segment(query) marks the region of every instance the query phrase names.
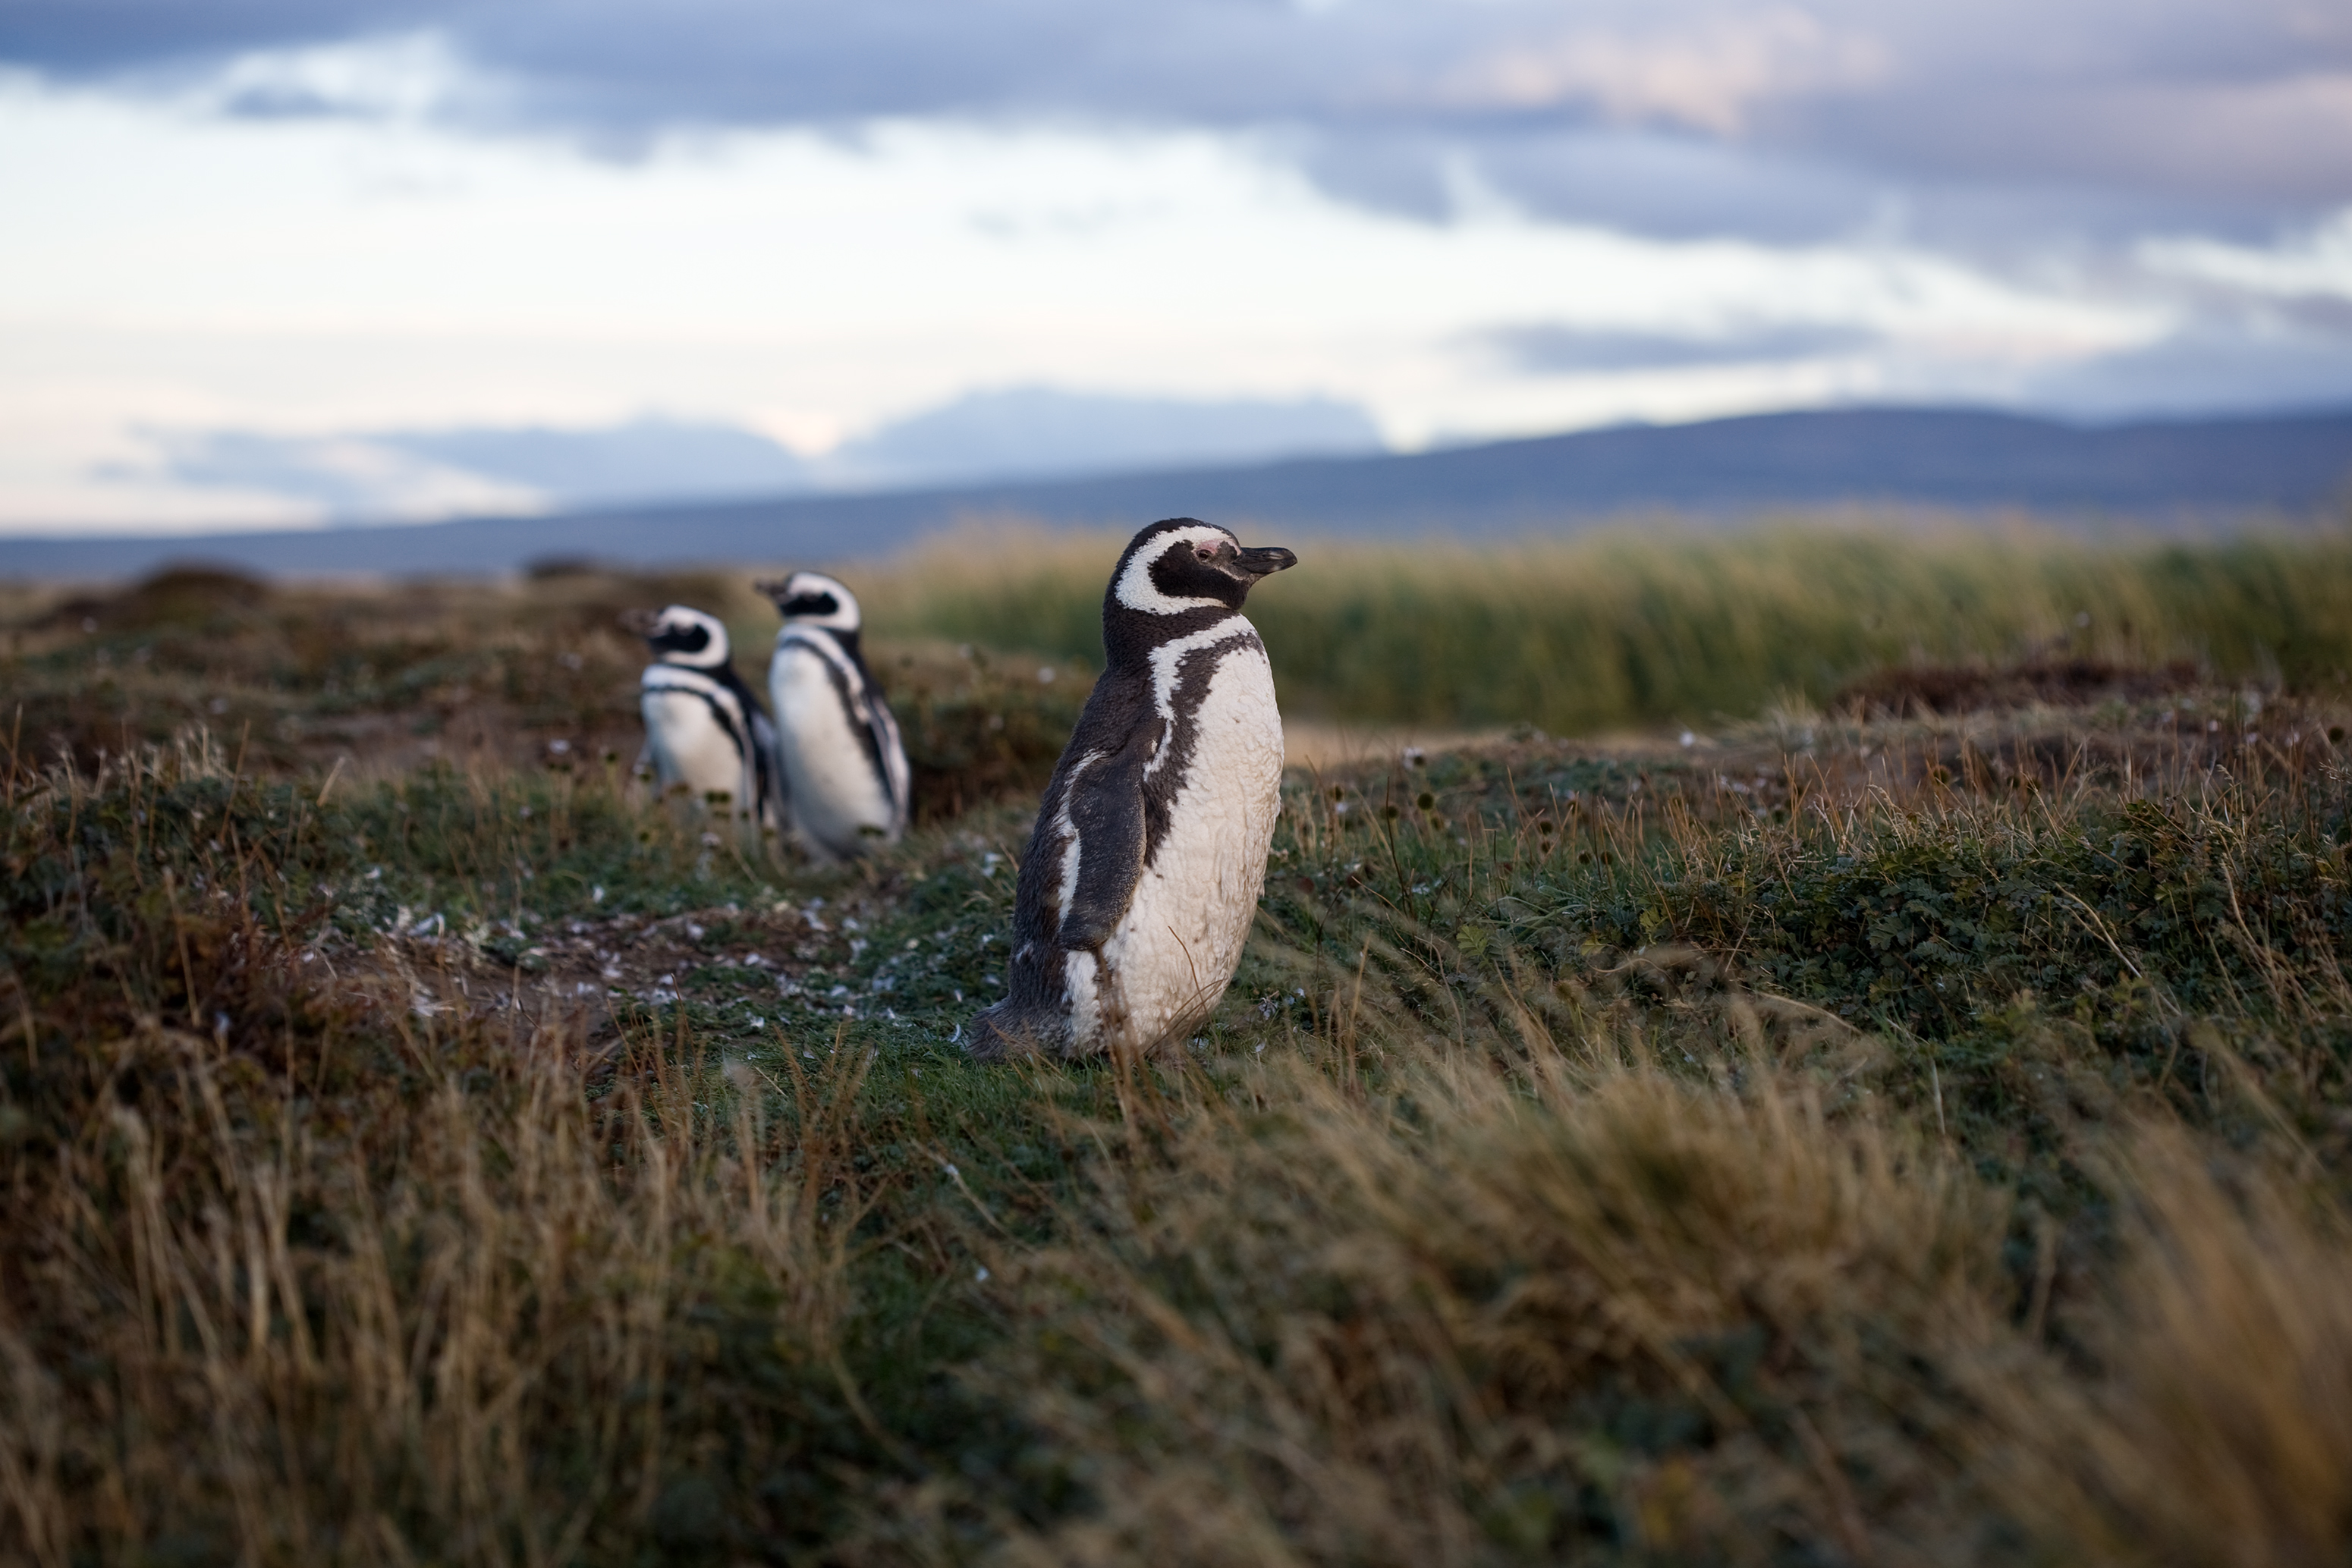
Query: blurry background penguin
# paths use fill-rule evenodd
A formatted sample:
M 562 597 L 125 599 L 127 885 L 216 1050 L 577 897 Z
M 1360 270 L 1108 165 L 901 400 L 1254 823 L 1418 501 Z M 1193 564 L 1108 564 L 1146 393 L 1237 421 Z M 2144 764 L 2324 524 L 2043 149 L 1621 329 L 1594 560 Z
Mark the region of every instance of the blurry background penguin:
M 779 797 L 774 729 L 761 703 L 731 665 L 728 632 L 716 617 L 686 606 L 671 605 L 656 614 L 641 611 L 624 616 L 625 626 L 645 637 L 656 658 L 641 676 L 640 705 L 647 736 L 639 766 L 649 767 L 663 794 L 679 789 L 709 806 L 765 829 L 779 829 L 783 813 Z
M 770 691 L 776 716 L 780 768 L 793 831 L 810 856 L 821 863 L 849 859 L 900 839 L 908 821 L 910 774 L 898 727 L 870 675 L 860 649 L 860 610 L 855 596 L 837 579 L 804 570 L 757 587 L 775 602 L 785 624 L 778 633 L 770 669 Z

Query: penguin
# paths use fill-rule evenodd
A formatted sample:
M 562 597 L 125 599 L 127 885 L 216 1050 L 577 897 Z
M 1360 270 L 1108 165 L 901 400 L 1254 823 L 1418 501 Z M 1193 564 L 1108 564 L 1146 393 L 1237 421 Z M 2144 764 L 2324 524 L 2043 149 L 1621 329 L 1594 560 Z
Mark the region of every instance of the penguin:
M 1257 632 L 1241 610 L 1254 583 L 1297 562 L 1288 549 L 1243 547 L 1230 531 L 1191 517 L 1152 523 L 1129 542 L 1112 574 L 1102 610 L 1107 665 L 1047 785 L 1018 879 L 1006 996 L 976 1018 L 968 1049 L 983 1061 L 1034 1052 L 1064 1057 L 1164 1051 L 1205 1019 L 1231 981 L 1258 904 L 1277 810 L 1285 746 L 1269 663 Z
M 664 789 L 681 783 L 707 802 L 724 795 L 731 813 L 767 827 L 779 825 L 774 730 L 761 702 L 732 667 L 728 632 L 718 618 L 689 607 L 672 604 L 656 614 L 632 612 L 623 622 L 645 637 L 656 658 L 640 677 L 640 706 L 647 734 L 640 763 L 649 763 Z
M 901 838 L 908 820 L 910 773 L 898 726 L 866 665 L 860 648 L 861 612 L 856 596 L 835 578 L 803 570 L 782 580 L 756 585 L 774 601 L 784 623 L 776 639 L 770 668 L 770 689 L 776 716 L 779 762 L 793 831 L 808 854 L 820 864 L 849 860 Z

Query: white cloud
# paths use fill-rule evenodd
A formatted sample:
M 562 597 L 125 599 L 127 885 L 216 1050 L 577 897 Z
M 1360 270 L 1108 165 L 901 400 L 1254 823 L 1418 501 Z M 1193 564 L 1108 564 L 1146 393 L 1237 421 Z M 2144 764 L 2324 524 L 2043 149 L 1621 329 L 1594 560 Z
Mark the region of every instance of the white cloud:
M 2352 208 L 2347 208 L 2301 234 L 2267 247 L 2238 245 L 2202 236 L 2167 236 L 2143 241 L 2137 249 L 2139 261 L 2155 273 L 2215 284 L 2255 294 L 2273 296 L 2316 295 L 2352 298 Z
M 219 68 L 183 78 L 171 96 L 216 114 L 254 119 L 349 118 L 415 123 L 481 114 L 499 101 L 498 83 L 472 68 L 442 34 L 428 30 L 356 42 L 257 50 L 234 57 Z
M 2324 281 L 2352 277 L 2336 228 L 2284 249 L 2186 240 L 2151 249 L 2123 287 L 2060 269 L 2007 275 L 1901 241 L 1668 240 L 1542 220 L 1467 169 L 1462 216 L 1440 225 L 1332 197 L 1297 168 L 1277 137 L 880 123 L 852 140 L 790 131 L 670 137 L 635 160 L 595 159 L 543 138 L 478 139 L 403 110 L 260 120 L 17 82 L 0 89 L 0 194 L 12 231 L 0 254 L 0 527 L 284 518 L 284 495 L 173 489 L 134 433 L 236 431 L 315 443 L 368 430 L 614 425 L 649 413 L 752 425 L 810 453 L 978 387 L 1031 384 L 1139 396 L 1341 400 L 1368 407 L 1393 444 L 1864 397 L 2013 397 L 2051 369 L 2165 342 L 2188 318 L 2150 279 L 2273 267 Z M 1585 366 L 1516 363 L 1486 345 L 1504 328 L 1783 344 L 1780 360 Z M 422 476 L 404 491 L 427 508 L 456 494 Z M 352 102 L 404 100 L 320 78 Z
M 266 494 L 295 506 L 302 522 L 362 517 L 372 520 L 424 520 L 457 515 L 530 514 L 548 510 L 549 494 L 533 486 L 505 482 L 404 449 L 396 444 L 358 436 L 276 437 L 241 434 L 152 432 L 153 454 L 147 462 L 104 465 L 98 476 L 151 491 L 171 486 L 227 490 L 233 495 Z

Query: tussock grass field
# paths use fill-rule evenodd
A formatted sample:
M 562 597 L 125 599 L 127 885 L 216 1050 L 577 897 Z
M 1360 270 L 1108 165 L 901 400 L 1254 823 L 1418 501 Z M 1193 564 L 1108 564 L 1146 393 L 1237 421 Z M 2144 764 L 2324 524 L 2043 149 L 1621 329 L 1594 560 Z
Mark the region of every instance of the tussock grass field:
M 1681 534 L 1668 522 L 1658 528 L 1502 549 L 1433 542 L 1409 547 L 1332 546 L 1289 538 L 1307 569 L 1253 603 L 1287 710 L 1307 717 L 1460 727 L 1536 726 L 1557 735 L 1746 717 L 1785 697 L 1822 702 L 1862 674 L 1888 664 L 2009 663 L 2029 650 L 2148 666 L 2187 661 L 2215 677 L 2341 690 L 2352 667 L 2352 535 L 2285 536 L 2201 543 L 2097 544 L 2022 528 L 2007 537 L 1789 527 L 1733 534 Z M 1104 567 L 1124 540 L 978 532 L 939 541 L 908 557 L 866 592 L 869 617 L 882 632 L 1030 650 L 1100 664 L 1099 611 Z
M 936 616 L 875 647 L 921 759 L 924 821 L 887 857 L 822 873 L 643 796 L 629 776 L 635 649 L 612 623 L 619 606 L 699 595 L 765 643 L 739 585 L 566 576 L 518 586 L 293 591 L 187 574 L 68 603 L 27 593 L 9 606 L 10 742 L 0 774 L 0 1146 L 12 1243 L 0 1256 L 0 1556 L 28 1563 L 2332 1563 L 2352 1550 L 2352 899 L 2345 705 L 2328 672 L 2160 670 L 2198 621 L 2139 622 L 2144 645 L 1986 647 L 2016 672 L 1885 671 L 1826 709 L 1785 690 L 1769 713 L 1649 739 L 1517 740 L 1291 777 L 1255 940 L 1213 1023 L 1166 1061 L 974 1068 L 955 1036 L 999 982 L 1026 811 L 1085 686 L 1078 652 L 1030 638 L 994 656 Z M 1283 591 L 1312 582 L 1312 558 L 1257 596 L 1271 643 Z M 2286 578 L 2322 594 L 2326 546 Z

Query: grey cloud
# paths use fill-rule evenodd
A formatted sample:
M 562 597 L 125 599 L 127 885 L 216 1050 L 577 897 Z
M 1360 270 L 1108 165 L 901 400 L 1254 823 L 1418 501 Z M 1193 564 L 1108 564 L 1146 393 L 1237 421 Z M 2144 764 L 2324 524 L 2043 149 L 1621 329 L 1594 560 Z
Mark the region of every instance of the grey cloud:
M 819 458 L 804 458 L 756 432 L 718 423 L 648 418 L 599 429 L 486 427 L 292 436 L 249 432 L 148 433 L 157 459 L 144 470 L 108 469 L 109 476 L 178 482 L 273 496 L 305 504 L 333 522 L 541 510 L 652 501 L 915 487 L 932 484 L 1245 463 L 1292 455 L 1356 454 L 1382 450 L 1378 430 L 1360 407 L 1327 399 L 1216 401 L 1143 398 L 1025 388 L 975 392 L 881 427 Z
M 800 457 L 762 435 L 730 426 L 646 418 L 599 430 L 482 427 L 439 431 L 370 432 L 329 435 L 283 435 L 252 432 L 148 433 L 158 455 L 148 470 L 108 469 L 109 476 L 155 479 L 272 495 L 309 505 L 330 520 L 431 517 L 467 512 L 512 512 L 641 499 L 783 493 L 812 488 L 813 478 Z
M 661 419 L 644 419 L 614 427 L 586 431 L 536 428 L 483 428 L 389 434 L 370 438 L 393 449 L 490 478 L 530 487 L 562 504 L 640 498 L 779 492 L 809 488 L 814 482 L 807 462 L 767 436 L 730 425 Z
M 2334 350 L 2352 358 L 2352 298 L 2337 295 L 2290 295 L 2263 302 L 2263 312 L 2293 331 L 2320 334 L 2335 339 Z
M 1055 118 L 1250 129 L 1286 137 L 1318 179 L 1350 198 L 1435 217 L 1450 210 L 1444 167 L 1462 164 L 1547 214 L 1670 234 L 1724 231 L 1775 240 L 1832 233 L 1948 191 L 1966 198 L 1952 221 L 2002 211 L 2005 200 L 2105 203 L 2105 211 L 2281 217 L 2352 200 L 2352 11 L 2290 0 L 1984 0 L 1969 5 L 1823 0 L 1805 9 L 1749 0 L 1357 0 L 1317 8 L 1274 0 L 1178 0 L 1142 8 L 1076 0 L 327 0 L 303 6 L 269 0 L 14 0 L 0 16 L 0 58 L 81 78 L 187 68 L 248 52 L 415 32 L 438 35 L 497 89 L 446 107 L 460 120 L 562 126 L 614 147 L 680 125 L 847 125 L 879 116 Z
M 226 95 L 219 102 L 220 111 L 236 118 L 260 120 L 337 118 L 352 113 L 352 104 L 322 91 L 295 84 L 270 83 L 237 89 Z
M 973 479 L 1108 472 L 1260 461 L 1303 455 L 1361 454 L 1382 450 L 1381 435 L 1362 408 L 1331 399 L 1206 401 L 1090 394 L 1033 387 L 978 392 L 888 425 L 827 455 L 822 466 L 832 484 L 844 486 L 898 486 Z
M 2060 412 L 2102 418 L 2205 412 L 2257 412 L 2313 407 L 2352 408 L 2352 298 L 2341 294 L 2252 294 L 2209 285 L 2189 294 L 2193 308 L 2177 329 L 2151 344 L 2042 371 L 2017 389 L 2021 401 Z
M 301 504 L 327 520 L 344 521 L 387 517 L 428 517 L 457 512 L 526 512 L 541 509 L 549 498 L 539 492 L 432 461 L 369 437 L 280 435 L 243 432 L 147 432 L 157 455 L 149 465 L 110 463 L 99 467 L 98 477 L 146 482 L 160 480 L 264 495 Z
M 222 60 L 247 51 L 330 44 L 436 24 L 444 8 L 415 0 L 330 0 L 314 5 L 300 0 L 205 0 L 202 5 L 173 0 L 11 0 L 0 8 L 0 58 L 68 78 L 91 79 L 168 71 Z
M 1546 217 L 1666 238 L 1744 237 L 1772 244 L 1806 244 L 1861 231 L 1903 204 L 1900 183 L 1812 158 L 1782 155 L 1685 132 L 1600 126 L 1560 128 L 1537 125 L 1475 128 L 1455 133 L 1432 129 L 1313 129 L 1293 131 L 1275 143 L 1321 188 L 1348 201 L 1433 223 L 1447 221 L 1459 204 L 1465 175 Z
M 1454 211 L 1457 194 L 1448 165 L 1451 151 L 1445 141 L 1412 131 L 1358 130 L 1344 133 L 1293 131 L 1274 141 L 1280 154 L 1291 161 L 1320 189 L 1346 202 L 1433 224 L 1447 222 Z
M 1601 130 L 1517 135 L 1492 140 L 1479 148 L 1475 167 L 1496 186 L 1541 213 L 1672 239 L 1736 235 L 1778 244 L 1804 244 L 1864 229 L 1899 199 L 1895 183 L 1821 161 L 1772 155 L 1691 135 L 1643 131 Z
M 2352 410 L 2352 336 L 2297 334 L 2199 323 L 2149 346 L 2099 358 L 2037 376 L 2021 388 L 2021 402 L 2054 412 L 2102 420 L 2169 414 L 2272 412 L 2311 408 Z
M 1516 369 L 1531 374 L 1584 373 L 1678 369 L 1801 360 L 1862 352 L 1882 341 L 1875 332 L 1838 325 L 1791 324 L 1758 327 L 1710 335 L 1669 334 L 1538 324 L 1497 329 L 1483 335 L 1483 345 L 1502 354 Z

